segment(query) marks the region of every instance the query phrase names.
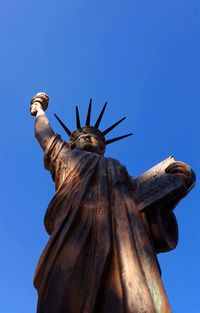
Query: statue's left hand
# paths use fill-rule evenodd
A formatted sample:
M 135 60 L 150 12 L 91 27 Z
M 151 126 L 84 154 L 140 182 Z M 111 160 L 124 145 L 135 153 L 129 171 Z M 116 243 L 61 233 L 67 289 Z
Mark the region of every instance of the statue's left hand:
M 184 162 L 176 161 L 168 166 L 165 171 L 166 171 L 167 174 L 170 174 L 177 175 L 183 179 L 185 183 L 187 189 L 189 189 L 194 185 L 196 178 L 195 174 L 191 168 L 186 164 Z

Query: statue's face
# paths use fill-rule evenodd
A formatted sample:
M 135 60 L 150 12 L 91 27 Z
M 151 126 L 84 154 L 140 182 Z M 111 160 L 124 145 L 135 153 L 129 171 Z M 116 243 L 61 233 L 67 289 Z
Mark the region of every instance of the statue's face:
M 104 154 L 105 150 L 105 145 L 99 138 L 92 134 L 82 134 L 77 138 L 75 142 L 70 142 L 69 144 L 71 148 L 71 149 L 75 149 L 92 152 L 102 155 Z

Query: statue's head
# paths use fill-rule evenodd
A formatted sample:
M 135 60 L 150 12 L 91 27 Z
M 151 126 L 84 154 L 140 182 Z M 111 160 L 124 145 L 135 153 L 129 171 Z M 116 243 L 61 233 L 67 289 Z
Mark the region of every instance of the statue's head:
M 70 138 L 69 139 L 69 146 L 72 150 L 75 149 L 92 152 L 101 155 L 105 154 L 106 145 L 114 142 L 129 136 L 133 134 L 132 133 L 118 137 L 108 140 L 104 137 L 114 128 L 122 122 L 126 118 L 123 118 L 108 128 L 104 131 L 99 131 L 99 126 L 105 110 L 107 104 L 106 102 L 94 126 L 90 126 L 92 100 L 90 100 L 88 112 L 86 121 L 86 125 L 82 127 L 80 123 L 80 119 L 79 114 L 78 107 L 76 107 L 76 116 L 77 128 L 75 131 L 71 132 L 56 114 L 54 114 L 56 118 L 64 129 Z
M 88 126 L 86 126 L 78 129 L 71 134 L 69 142 L 69 145 L 71 149 L 75 149 L 87 151 L 96 153 L 100 155 L 104 155 L 106 146 L 106 141 L 104 136 L 99 130 L 94 127 Z

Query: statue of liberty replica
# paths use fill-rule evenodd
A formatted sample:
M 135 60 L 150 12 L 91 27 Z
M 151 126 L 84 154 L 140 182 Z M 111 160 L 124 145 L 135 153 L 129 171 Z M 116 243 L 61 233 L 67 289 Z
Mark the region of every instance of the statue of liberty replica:
M 45 168 L 50 172 L 55 183 L 55 194 L 49 204 L 45 216 L 45 226 L 50 238 L 41 256 L 36 269 L 34 284 L 38 292 L 37 313 L 167 313 L 171 312 L 161 278 L 161 274 L 157 258 L 157 253 L 170 251 L 176 247 L 178 240 L 178 227 L 173 210 L 180 200 L 191 190 L 195 182 L 195 175 L 189 166 L 182 162 L 177 162 L 172 156 L 163 161 L 136 179 L 131 177 L 124 166 L 119 161 L 104 156 L 107 145 L 131 135 L 125 135 L 112 139 L 106 139 L 107 134 L 123 120 L 117 122 L 104 131 L 100 130 L 100 124 L 106 107 L 106 103 L 93 127 L 91 123 L 91 112 L 92 104 L 90 100 L 88 112 L 84 126 L 81 124 L 78 107 L 76 107 L 76 117 L 77 127 L 72 133 L 59 117 L 55 115 L 69 138 L 68 142 L 63 141 L 60 136 L 54 133 L 45 114 L 48 104 L 48 96 L 42 92 L 32 98 L 30 111 L 35 118 L 35 136 L 44 152 L 44 160 Z

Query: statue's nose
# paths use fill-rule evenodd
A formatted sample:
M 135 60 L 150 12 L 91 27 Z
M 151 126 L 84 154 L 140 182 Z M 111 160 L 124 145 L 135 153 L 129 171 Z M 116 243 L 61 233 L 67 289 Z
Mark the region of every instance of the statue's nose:
M 87 142 L 91 142 L 91 136 L 86 136 L 85 139 Z

